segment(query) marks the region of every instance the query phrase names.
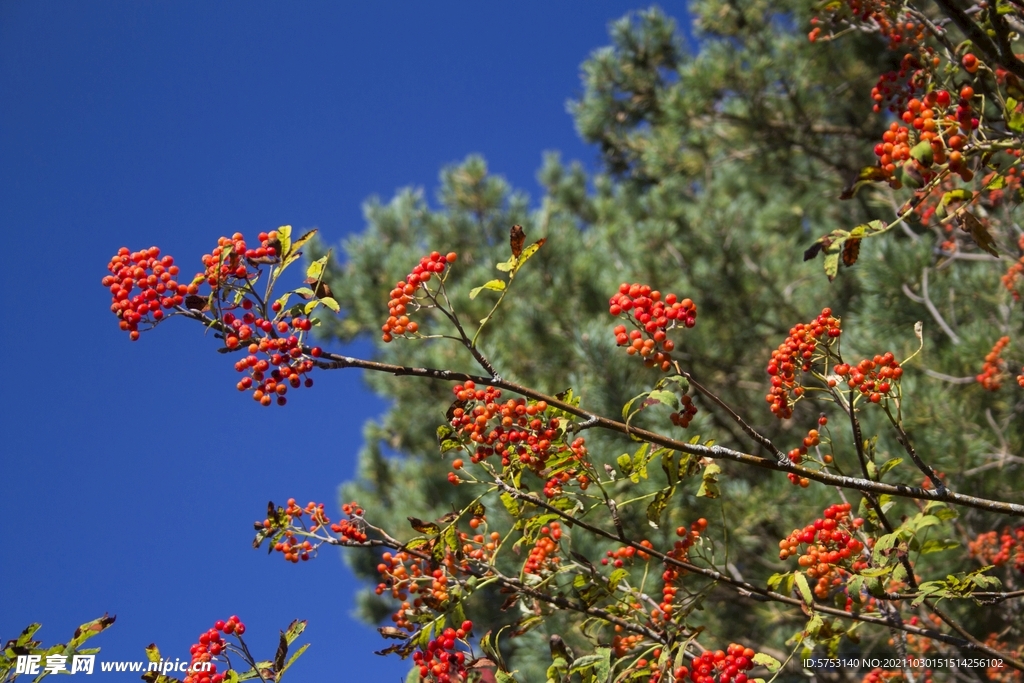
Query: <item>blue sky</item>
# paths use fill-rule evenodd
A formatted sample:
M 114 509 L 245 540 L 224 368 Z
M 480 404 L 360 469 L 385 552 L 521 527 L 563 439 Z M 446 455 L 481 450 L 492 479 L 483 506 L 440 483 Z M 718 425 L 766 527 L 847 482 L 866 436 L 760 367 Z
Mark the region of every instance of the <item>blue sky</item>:
M 319 228 L 329 243 L 363 227 L 361 203 L 372 194 L 388 199 L 399 186 L 422 186 L 432 198 L 440 168 L 475 152 L 484 154 L 492 169 L 538 199 L 535 176 L 543 151 L 555 149 L 592 167 L 597 153 L 579 142 L 564 103 L 580 91 L 579 65 L 591 51 L 608 43 L 606 23 L 641 5 L 610 0 L 572 3 L 480 3 L 58 2 L 0 0 L 0 220 L 9 250 L 0 273 L 6 309 L 3 332 L 10 341 L 3 374 L 0 514 L 7 521 L 0 561 L 0 641 L 13 637 L 31 621 L 42 621 L 44 642 L 65 641 L 77 625 L 107 612 L 118 615 L 115 626 L 95 640 L 102 661 L 143 659 L 146 644 L 157 642 L 166 656 L 188 658 L 187 646 L 216 620 L 236 613 L 247 623 L 249 644 L 270 657 L 279 630 L 295 618 L 308 618 L 310 647 L 291 680 L 402 680 L 407 663 L 371 654 L 383 644 L 376 632 L 350 618 L 357 583 L 333 551 L 299 567 L 251 549 L 252 525 L 269 500 L 314 499 L 336 509 L 336 485 L 352 475 L 363 421 L 384 409 L 352 372 L 321 375 L 314 390 L 298 392 L 284 409 L 263 409 L 236 391 L 233 366 L 191 324 L 171 324 L 133 344 L 118 329 L 100 280 L 116 248 L 159 245 L 189 272 L 220 235 L 240 231 L 248 236 L 284 224 Z M 311 412 L 319 426 L 300 447 L 293 432 Z M 102 680 L 138 680 L 138 674 L 96 674 Z

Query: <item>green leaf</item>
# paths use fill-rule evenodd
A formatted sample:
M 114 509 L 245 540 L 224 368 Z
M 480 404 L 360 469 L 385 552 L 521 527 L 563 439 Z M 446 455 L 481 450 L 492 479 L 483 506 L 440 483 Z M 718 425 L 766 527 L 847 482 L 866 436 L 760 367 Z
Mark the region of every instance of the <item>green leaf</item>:
M 437 427 L 436 432 L 436 437 L 439 445 L 440 451 L 442 455 L 450 451 L 463 448 L 462 444 L 456 437 L 456 431 L 451 427 L 447 425 L 442 425 Z
M 340 313 L 340 306 L 337 301 L 333 298 L 329 297 L 325 297 L 320 299 L 318 301 L 331 310 L 336 313 Z
M 308 316 L 321 302 L 320 300 L 314 299 L 309 301 L 303 306 L 303 310 L 304 314 Z
M 767 584 L 770 589 L 774 591 L 779 592 L 780 587 L 784 580 L 791 576 L 791 572 L 787 573 L 775 573 L 769 578 Z
M 147 659 L 150 662 L 160 662 L 162 658 L 161 654 L 156 644 L 151 644 L 145 648 Z
M 931 539 L 922 544 L 920 551 L 921 554 L 930 554 L 956 548 L 960 546 L 959 542 L 951 539 L 945 539 L 941 540 L 937 539 Z
M 833 254 L 827 254 L 824 258 L 824 269 L 827 276 L 830 281 L 833 281 L 837 275 L 840 255 L 838 252 Z
M 508 493 L 506 491 L 500 495 L 500 498 L 507 511 L 514 517 L 519 517 L 521 508 L 518 500 Z
M 933 149 L 930 142 L 926 140 L 918 143 L 911 149 L 910 153 L 911 157 L 919 162 L 926 167 L 931 165 L 933 162 Z
M 643 403 L 644 408 L 655 405 L 664 404 L 671 407 L 675 410 L 679 410 L 680 406 L 680 402 L 678 396 L 673 392 L 662 390 L 654 390 L 648 394 Z
M 679 465 L 676 459 L 676 451 L 666 448 L 662 448 L 655 451 L 651 458 L 660 456 L 662 469 L 665 473 L 669 485 L 675 485 L 679 479 Z
M 700 497 L 717 498 L 720 494 L 720 490 L 718 484 L 718 476 L 721 472 L 721 467 L 716 463 L 712 462 L 705 466 L 702 475 L 702 483 L 696 496 Z
M 633 462 L 631 456 L 628 454 L 621 454 L 616 460 L 617 465 L 622 473 L 627 476 L 631 475 L 633 471 Z
M 1024 132 L 1024 112 L 1016 111 L 1017 102 L 1011 98 L 1007 100 L 1007 109 L 1005 113 L 1005 118 L 1008 128 L 1012 131 L 1016 133 Z M 1013 106 L 1009 106 L 1012 101 Z
M 481 291 L 486 290 L 496 291 L 500 292 L 505 290 L 506 286 L 505 280 L 494 279 L 480 286 L 475 288 L 470 291 L 470 299 L 475 299 Z
M 872 183 L 884 181 L 887 177 L 883 169 L 878 166 L 868 166 L 861 169 L 856 180 L 841 193 L 840 199 L 845 200 L 853 198 L 862 186 Z
M 1006 177 L 1000 174 L 995 174 L 985 186 L 984 190 L 996 190 L 1003 189 L 1006 185 Z
M 497 683 L 518 683 L 517 679 L 512 674 L 499 669 L 495 671 L 495 675 Z
M 794 575 L 795 583 L 802 599 L 810 607 L 813 603 L 813 595 L 806 578 L 804 574 L 799 572 Z
M 647 466 L 651 458 L 647 454 L 650 444 L 645 442 L 638 449 L 634 454 L 632 462 L 632 471 L 630 475 L 630 480 L 634 483 L 639 483 L 641 478 L 648 479 Z
M 661 516 L 667 506 L 669 500 L 674 492 L 674 487 L 658 491 L 653 501 L 648 505 L 646 513 L 649 524 L 655 528 L 659 528 L 660 524 Z
M 881 465 L 878 469 L 878 477 L 880 478 L 887 472 L 902 463 L 904 459 L 897 457 L 895 457 L 888 460 Z
M 602 647 L 596 649 L 595 653 L 577 658 L 573 661 L 569 674 L 576 673 L 588 668 L 594 667 L 597 680 L 603 682 L 606 680 L 610 666 L 611 649 Z
M 329 257 L 325 256 L 310 263 L 307 269 L 306 274 L 307 278 L 315 281 L 319 281 L 322 278 L 327 261 Z
M 282 260 L 291 253 L 292 245 L 291 236 L 292 228 L 289 224 L 284 226 L 280 226 L 277 230 L 278 234 L 278 240 L 281 245 L 281 249 L 278 255 Z
M 770 673 L 775 673 L 782 667 L 781 662 L 767 654 L 761 653 L 756 653 L 752 659 L 755 664 L 765 667 Z

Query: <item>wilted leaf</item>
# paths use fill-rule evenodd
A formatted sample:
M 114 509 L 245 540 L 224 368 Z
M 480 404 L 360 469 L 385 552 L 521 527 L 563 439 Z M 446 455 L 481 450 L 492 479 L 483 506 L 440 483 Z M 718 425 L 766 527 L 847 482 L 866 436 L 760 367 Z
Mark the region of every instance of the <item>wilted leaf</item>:
M 856 262 L 859 255 L 861 239 L 851 237 L 844 244 L 841 254 L 843 265 L 847 267 L 853 266 Z
M 407 518 L 413 529 L 420 533 L 421 533 L 433 536 L 438 534 L 441 528 L 436 524 L 426 522 L 418 518 L 411 516 Z
M 517 258 L 519 257 L 522 252 L 525 241 L 525 232 L 521 225 L 513 225 L 510 231 L 510 243 L 512 255 Z
M 998 257 L 999 254 L 995 247 L 995 241 L 981 222 L 972 214 L 968 211 L 964 211 L 958 217 L 961 229 L 969 233 L 973 241 L 981 248 L 992 255 Z

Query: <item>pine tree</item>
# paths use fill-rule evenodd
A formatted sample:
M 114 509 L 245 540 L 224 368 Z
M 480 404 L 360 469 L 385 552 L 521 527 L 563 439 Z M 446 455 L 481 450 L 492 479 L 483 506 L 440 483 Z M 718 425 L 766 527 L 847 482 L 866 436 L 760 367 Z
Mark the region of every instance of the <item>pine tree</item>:
M 949 381 L 979 373 L 982 359 L 1002 333 L 1021 338 L 1019 307 L 998 284 L 998 272 L 985 260 L 936 257 L 948 235 L 914 219 L 881 239 L 864 240 L 858 262 L 828 284 L 817 260 L 802 261 L 803 253 L 819 236 L 890 217 L 906 196 L 872 185 L 842 203 L 839 194 L 875 159 L 871 152 L 889 120 L 870 111 L 868 95 L 881 73 L 899 68 L 899 56 L 882 49 L 878 36 L 858 34 L 824 44 L 807 41 L 811 2 L 709 1 L 691 3 L 698 43 L 688 50 L 673 22 L 655 8 L 614 23 L 610 47 L 594 54 L 583 66 L 583 96 L 570 107 L 581 137 L 599 150 L 602 168 L 593 175 L 550 154 L 538 174 L 546 191 L 535 208 L 475 156 L 442 172 L 436 207 L 420 191 L 404 190 L 387 203 L 368 202 L 365 232 L 346 240 L 330 270 L 330 285 L 345 314 L 326 331 L 341 341 L 372 337 L 375 358 L 390 363 L 471 371 L 475 363 L 462 347 L 441 340 L 387 345 L 379 341 L 383 302 L 394 283 L 426 250 L 448 248 L 469 256 L 452 275 L 453 305 L 470 320 L 485 318 L 497 295 L 486 290 L 471 300 L 469 290 L 495 277 L 494 264 L 506 260 L 509 225 L 522 224 L 529 239 L 548 239 L 497 314 L 500 325 L 483 332 L 481 345 L 502 376 L 552 394 L 571 387 L 593 410 L 612 416 L 652 382 L 649 372 L 621 355 L 609 330 L 608 297 L 623 282 L 644 282 L 691 297 L 699 306 L 700 324 L 687 332 L 678 357 L 689 371 L 765 434 L 792 448 L 817 421 L 818 411 L 799 405 L 791 420 L 776 420 L 766 405 L 768 354 L 797 322 L 810 320 L 828 305 L 851 334 L 843 352 L 857 358 L 888 350 L 905 359 L 920 346 L 913 325 L 924 321 L 923 350 L 904 381 L 906 424 L 917 450 L 969 492 L 1019 501 L 1024 404 L 1018 391 L 987 393 L 976 383 Z M 345 484 L 342 497 L 373 509 L 377 522 L 390 529 L 408 528 L 407 516 L 440 516 L 469 502 L 469 492 L 449 484 L 450 461 L 438 454 L 435 431 L 452 396 L 450 385 L 370 374 L 369 387 L 391 403 L 385 415 L 366 425 L 357 481 Z M 824 487 L 797 490 L 784 478 L 724 464 L 721 499 L 696 498 L 696 486 L 676 494 L 661 530 L 652 530 L 642 516 L 622 520 L 631 533 L 665 542 L 671 529 L 700 517 L 722 521 L 730 536 L 716 558 L 734 574 L 761 583 L 780 570 L 777 541 L 807 521 L 786 503 L 800 490 L 800 510 L 823 508 L 837 499 Z M 704 599 L 701 622 L 722 641 L 756 638 L 768 652 L 785 652 L 785 630 L 776 629 L 773 609 L 713 590 Z M 550 660 L 543 642 L 554 633 L 578 645 L 563 616 L 557 614 L 525 636 L 509 641 L 509 658 L 528 680 L 540 680 Z M 696 419 L 678 436 L 696 435 L 757 454 L 757 448 L 720 409 L 701 401 Z M 878 463 L 908 460 L 893 466 L 908 479 L 921 478 L 877 413 L 865 421 L 865 433 L 884 433 L 871 448 Z M 635 449 L 628 440 L 594 433 L 587 447 L 603 463 Z M 522 616 L 493 609 L 505 600 L 498 594 L 469 616 L 486 631 Z M 960 616 L 979 630 L 1001 631 L 1007 617 L 1002 611 L 964 609 Z M 368 589 L 360 600 L 364 619 L 382 622 L 394 607 Z M 958 521 L 965 536 L 992 527 L 993 518 L 970 510 Z M 376 583 L 376 561 L 370 554 L 348 553 L 357 573 Z M 857 455 L 849 445 L 836 451 L 837 463 L 853 469 Z M 421 334 L 441 333 L 447 321 L 423 319 Z M 655 490 L 654 483 L 640 480 L 631 496 Z M 593 558 L 612 547 L 577 548 Z M 927 555 L 921 567 L 943 565 Z

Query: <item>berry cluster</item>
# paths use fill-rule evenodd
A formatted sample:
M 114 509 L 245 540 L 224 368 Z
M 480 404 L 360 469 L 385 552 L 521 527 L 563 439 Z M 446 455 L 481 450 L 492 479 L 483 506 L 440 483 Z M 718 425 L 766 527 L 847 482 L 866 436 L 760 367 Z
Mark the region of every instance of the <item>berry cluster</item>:
M 289 388 L 310 387 L 314 384 L 311 377 L 302 378 L 315 367 L 314 360 L 323 353 L 318 346 L 311 349 L 307 358 L 297 335 L 285 337 L 263 338 L 248 345 L 248 355 L 234 364 L 237 372 L 249 372 L 248 376 L 242 378 L 236 385 L 239 391 L 253 390 L 253 399 L 265 406 L 269 406 L 276 395 L 276 403 L 283 406 L 287 403 L 286 394 Z M 229 334 L 226 339 L 227 348 L 237 348 L 239 338 Z M 223 318 L 228 325 L 236 321 L 232 313 L 226 313 Z M 291 321 L 304 327 L 309 324 L 309 319 L 302 318 Z M 282 328 L 289 323 L 282 321 L 277 325 Z M 244 335 L 248 326 L 243 324 L 241 330 Z M 264 354 L 267 358 L 259 358 L 258 353 Z M 246 337 L 252 337 L 250 331 Z
M 624 657 L 631 650 L 642 642 L 643 636 L 639 634 L 624 634 L 616 633 L 613 637 L 611 645 L 612 645 L 613 652 L 616 657 Z M 645 668 L 648 663 L 644 660 L 638 660 L 636 663 L 637 668 Z M 634 603 L 630 606 L 634 609 L 641 609 L 639 603 Z M 616 631 L 621 630 L 622 626 L 616 625 Z
M 678 326 L 692 328 L 695 324 L 697 309 L 693 301 L 687 298 L 680 300 L 674 293 L 665 295 L 647 285 L 623 283 L 609 301 L 609 313 L 616 317 L 625 316 L 627 321 L 635 327 L 627 333 L 627 325 L 618 325 L 613 330 L 618 345 L 626 347 L 628 355 L 640 355 L 648 367 L 659 367 L 665 372 L 671 368 L 671 353 L 675 347 L 674 341 L 667 338 L 667 332 Z
M 234 364 L 237 372 L 249 372 L 236 385 L 240 391 L 252 391 L 253 399 L 265 407 L 272 404 L 285 405 L 288 388 L 312 387 L 313 379 L 305 377 L 314 367 L 314 359 L 321 354 L 320 348 L 304 351 L 303 340 L 314 324 L 298 310 L 284 311 L 281 301 L 273 301 L 268 312 L 261 302 L 256 302 L 249 280 L 258 274 L 247 267 L 279 262 L 281 245 L 277 231 L 258 234 L 262 246 L 254 249 L 248 247 L 242 233 L 235 233 L 231 238 L 221 237 L 216 248 L 202 259 L 206 271 L 196 276 L 195 282 L 207 282 L 217 299 L 216 313 L 220 318 L 225 347 L 230 350 L 247 348 L 248 355 Z
M 840 320 L 832 315 L 831 308 L 824 308 L 814 321 L 807 323 L 799 323 L 790 330 L 789 335 L 772 354 L 766 370 L 771 377 L 772 388 L 766 399 L 776 417 L 786 420 L 792 416 L 794 401 L 804 394 L 804 387 L 798 383 L 796 371 L 808 372 L 811 370 L 819 342 L 823 342 L 826 346 L 841 335 Z
M 975 95 L 972 86 L 965 86 L 961 89 L 955 109 L 951 109 L 952 98 L 948 90 L 932 90 L 921 99 L 910 98 L 901 112 L 897 112 L 904 125 L 894 121 L 883 135 L 882 142 L 875 146 L 874 151 L 879 160 L 879 168 L 892 185 L 900 185 L 894 178 L 897 168 L 909 163 L 911 172 L 925 184 L 935 177 L 935 166 L 947 165 L 965 181 L 973 179 L 973 172 L 965 166 L 962 152 L 971 134 L 980 124 L 971 103 Z M 925 149 L 915 148 L 917 143 L 927 143 Z
M 409 314 L 431 303 L 423 303 L 432 297 L 427 284 L 435 274 L 443 282 L 445 269 L 457 260 L 457 254 L 453 252 L 443 255 L 436 251 L 421 258 L 420 262 L 406 277 L 404 281 L 399 281 L 391 291 L 388 304 L 389 316 L 382 328 L 382 338 L 384 342 L 391 342 L 395 336 L 415 335 L 420 327 L 417 322 L 409 320 Z M 421 289 L 421 295 L 416 296 Z
M 179 271 L 171 256 L 160 257 L 160 249 L 155 247 L 132 253 L 127 247 L 121 247 L 106 266 L 110 273 L 101 280 L 102 285 L 110 290 L 112 297 L 111 311 L 120 319 L 120 328 L 128 332 L 132 341 L 139 339 L 139 323 L 154 325 L 164 317 L 164 310 L 173 308 L 182 304 L 189 287 L 175 281 Z
M 929 80 L 928 63 L 935 65 L 935 57 L 926 58 L 926 63 L 922 63 L 920 57 L 907 53 L 902 56 L 899 69 L 882 75 L 871 92 L 871 97 L 873 101 L 873 111 L 879 114 L 884 106 L 892 113 L 899 115 L 901 111 L 905 110 L 909 99 L 926 90 Z
M 677 681 L 681 681 L 688 677 L 693 683 L 745 683 L 748 679 L 746 672 L 754 667 L 753 658 L 756 654 L 754 650 L 738 644 L 733 643 L 728 646 L 727 651 L 714 651 L 706 650 L 700 656 L 692 661 L 689 667 L 683 666 L 677 668 L 674 672 L 674 676 Z
M 976 378 L 977 382 L 981 384 L 983 388 L 989 391 L 996 391 L 1000 388 L 1005 375 L 1004 371 L 1006 363 L 1001 357 L 1002 351 L 1010 344 L 1010 339 L 1007 335 L 998 339 L 988 354 L 985 356 L 982 371 Z
M 678 587 L 678 582 L 684 570 L 673 564 L 666 564 L 662 577 L 663 582 L 662 593 L 662 599 L 659 605 L 659 610 L 652 610 L 652 619 L 661 619 L 670 620 L 674 610 L 674 602 Z M 667 554 L 674 559 L 680 561 L 687 561 L 690 549 L 697 541 L 702 533 L 707 527 L 707 519 L 701 518 L 691 523 L 689 528 L 681 526 L 676 529 L 676 533 L 679 539 L 675 541 L 673 547 Z
M 198 642 L 190 646 L 191 661 L 189 673 L 182 683 L 222 683 L 227 673 L 218 673 L 216 659 L 226 652 L 228 645 L 221 634 L 240 636 L 245 633 L 245 626 L 238 617 L 233 615 L 226 622 L 218 620 L 212 628 L 200 635 Z
M 275 397 L 279 406 L 286 403 L 285 395 L 290 387 L 311 386 L 313 380 L 302 377 L 314 367 L 313 359 L 320 355 L 320 349 L 314 349 L 307 354 L 302 344 L 303 336 L 311 330 L 313 323 L 298 310 L 283 312 L 281 302 L 274 302 L 268 311 L 252 290 L 250 279 L 259 274 L 255 270 L 260 264 L 278 262 L 280 243 L 276 231 L 260 234 L 261 247 L 249 249 L 241 233 L 219 238 L 217 247 L 203 257 L 204 272 L 198 274 L 190 285 L 184 285 L 175 280 L 180 271 L 170 256 L 160 257 L 160 250 L 155 247 L 133 253 L 123 246 L 108 264 L 109 275 L 103 278 L 102 284 L 110 289 L 113 299 L 111 309 L 120 319 L 120 327 L 129 333 L 133 341 L 139 339 L 140 323 L 154 325 L 165 317 L 165 310 L 184 306 L 195 309 L 207 309 L 210 295 L 200 296 L 200 285 L 205 283 L 211 287 L 213 315 L 218 318 L 216 328 L 222 334 L 227 351 L 248 348 L 249 355 L 235 364 L 236 370 L 251 373 L 236 384 L 240 391 L 252 390 L 254 399 L 264 405 L 270 405 Z
M 688 395 L 684 395 L 679 398 L 682 405 L 681 411 L 671 413 L 670 418 L 672 424 L 686 429 L 698 411 L 697 406 L 692 402 L 692 398 Z
M 1000 533 L 990 531 L 980 534 L 967 545 L 970 555 L 987 565 L 1001 566 L 1005 564 L 1011 564 L 1016 571 L 1024 574 L 1024 525 L 1014 529 L 1006 528 Z
M 455 572 L 459 570 L 451 553 L 447 552 L 442 564 L 432 569 L 430 561 L 404 550 L 396 553 L 384 552 L 377 567 L 381 580 L 374 591 L 378 596 L 387 592 L 401 604 L 391 618 L 396 626 L 410 632 L 414 632 L 416 623 L 422 623 L 424 616 L 431 615 L 435 611 L 443 611 L 445 603 L 449 600 L 449 589 Z M 415 596 L 410 603 L 410 595 Z
M 1017 288 L 1017 282 L 1024 279 L 1024 234 L 1018 239 L 1018 247 L 1022 253 L 1019 259 L 1012 264 L 1001 278 L 1001 282 L 1004 288 L 1010 293 L 1014 300 L 1019 302 L 1021 299 L 1021 293 Z M 1010 169 L 1011 171 L 1016 169 Z
M 499 532 L 490 532 L 490 535 L 476 534 L 470 538 L 468 534 L 464 533 L 460 533 L 460 541 L 463 543 L 462 548 L 463 553 L 466 557 L 479 562 L 487 562 L 493 558 L 499 544 L 501 536 Z
M 475 464 L 493 455 L 499 455 L 503 467 L 509 467 L 513 457 L 540 477 L 552 459 L 567 459 L 578 464 L 560 467 L 560 473 L 548 477 L 544 488 L 545 496 L 555 497 L 564 485 L 575 479 L 584 491 L 589 485 L 590 478 L 581 465 L 587 462 L 587 451 L 584 440 L 581 436 L 566 444 L 564 427 L 557 417 L 544 418 L 549 408 L 545 401 L 529 403 L 524 399 L 510 399 L 501 403 L 501 391 L 492 387 L 478 388 L 474 382 L 468 381 L 452 388 L 457 400 L 451 412 L 450 424 L 462 438 L 474 444 L 470 459 Z M 448 479 L 454 483 L 461 481 L 453 471 Z
M 817 429 L 812 427 L 807 433 L 799 447 L 791 449 L 787 454 L 790 460 L 795 464 L 799 464 L 808 452 L 809 448 L 815 447 L 821 444 L 821 432 Z M 823 413 L 818 420 L 818 426 L 824 426 L 827 424 L 827 418 Z M 821 457 L 825 464 L 831 463 L 833 459 L 831 454 L 825 454 Z M 800 484 L 800 479 L 791 473 L 790 480 L 796 484 Z M 808 485 L 804 483 L 804 488 Z
M 425 648 L 413 653 L 413 661 L 419 668 L 420 679 L 438 683 L 460 683 L 467 680 L 464 651 L 455 651 L 457 641 L 464 641 L 472 630 L 474 624 L 466 619 L 458 629 L 447 628 L 435 638 L 430 640 Z
M 798 562 L 809 578 L 818 579 L 813 591 L 817 597 L 823 600 L 827 598 L 833 586 L 840 585 L 844 576 L 858 571 L 867 565 L 859 556 L 865 545 L 853 537 L 853 533 L 863 525 L 863 519 L 850 517 L 851 504 L 847 503 L 833 505 L 825 509 L 822 517 L 801 529 L 797 529 L 779 543 L 780 550 L 779 557 L 782 561 L 794 555 L 799 555 Z M 801 545 L 807 546 L 801 555 L 800 550 Z
M 634 556 L 646 562 L 651 557 L 648 553 L 631 545 L 626 545 L 613 550 L 606 551 L 606 557 L 601 559 L 601 565 L 608 565 L 610 560 L 614 567 L 619 568 L 623 567 L 626 561 L 631 560 Z M 653 548 L 653 544 L 648 540 L 644 539 L 639 544 L 646 548 Z
M 885 397 L 895 396 L 894 390 L 904 371 L 891 352 L 884 354 L 876 355 L 871 359 L 864 359 L 854 366 L 844 363 L 836 365 L 834 369 L 835 374 L 846 379 L 847 385 L 851 388 L 855 388 L 872 403 L 878 403 Z
M 540 576 L 555 571 L 560 561 L 558 554 L 560 540 L 562 536 L 562 530 L 559 522 L 551 522 L 551 524 L 541 528 L 539 537 L 531 550 L 523 568 L 524 573 Z
M 197 275 L 195 283 L 205 282 L 215 291 L 233 279 L 242 280 L 248 279 L 253 273 L 249 271 L 245 255 L 247 249 L 244 237 L 241 233 L 234 233 L 231 238 L 222 236 L 218 240 L 217 245 L 210 254 L 203 254 L 201 261 L 205 269 L 203 273 Z
M 986 680 L 996 683 L 1021 683 L 1024 677 L 1020 672 L 1005 666 L 1002 662 L 992 661 L 992 665 L 986 669 Z M 1000 640 L 1000 636 L 1004 634 L 991 633 L 983 643 L 990 648 L 997 651 L 1007 653 L 1019 660 L 1024 656 L 1024 643 L 1020 643 L 1014 646 L 1005 641 Z

